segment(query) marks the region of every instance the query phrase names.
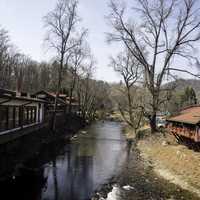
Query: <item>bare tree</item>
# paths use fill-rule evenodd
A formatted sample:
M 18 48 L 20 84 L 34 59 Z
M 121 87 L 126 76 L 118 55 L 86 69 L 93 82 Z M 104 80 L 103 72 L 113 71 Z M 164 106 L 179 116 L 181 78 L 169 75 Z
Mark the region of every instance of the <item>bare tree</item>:
M 88 57 L 88 62 L 83 65 L 81 75 L 78 76 L 78 78 L 76 88 L 77 95 L 81 112 L 81 117 L 86 120 L 90 120 L 94 115 L 96 111 L 95 109 L 96 101 L 95 103 L 96 98 L 97 90 L 94 79 L 93 81 L 92 79 L 93 73 L 95 65 L 94 66 L 95 62 L 92 56 Z
M 191 71 L 187 71 L 186 66 L 177 66 L 178 62 L 173 62 L 180 58 L 185 61 L 195 61 L 198 59 L 191 53 L 195 46 L 196 42 L 200 40 L 200 22 L 198 0 L 192 0 L 136 0 L 137 6 L 132 9 L 134 18 L 126 19 L 127 14 L 125 4 L 116 3 L 120 1 L 111 1 L 110 6 L 111 12 L 109 16 L 109 20 L 113 28 L 113 32 L 108 34 L 108 41 L 119 41 L 123 43 L 142 66 L 144 70 L 146 85 L 151 95 L 151 110 L 149 114 L 150 124 L 152 132 L 156 132 L 156 115 L 159 108 L 161 87 L 163 82 L 167 77 L 173 71 L 185 72 L 194 75 Z
M 123 79 L 125 86 L 126 87 L 120 88 L 120 93 L 121 91 L 123 98 L 127 100 L 122 102 L 124 102 L 125 103 L 119 102 L 119 109 L 122 116 L 125 121 L 130 126 L 134 129 L 134 132 L 137 136 L 137 132 L 140 127 L 141 127 L 141 123 L 144 115 L 144 107 L 141 100 L 138 99 L 139 95 L 137 93 L 138 88 L 139 90 L 139 85 L 136 84 L 139 83 L 142 73 L 140 63 L 132 56 L 130 52 L 126 49 L 125 51 L 121 53 L 115 58 L 111 58 L 111 65 L 117 73 L 119 73 Z
M 25 70 L 25 74 L 23 87 L 25 91 L 32 93 L 34 93 L 39 90 L 41 82 L 40 84 L 39 79 L 39 66 L 37 62 L 32 60 L 33 59 L 27 58 L 27 61 L 26 66 L 24 72 Z
M 11 66 L 9 65 L 11 60 L 10 61 L 10 56 L 9 52 L 11 47 L 10 40 L 8 33 L 5 29 L 1 28 L 0 31 L 0 87 L 7 88 L 9 87 L 9 82 L 11 74 Z
M 81 71 L 83 67 L 85 59 L 89 56 L 90 51 L 89 48 L 85 42 L 85 41 L 81 40 L 79 45 L 78 45 L 74 48 L 69 51 L 67 62 L 68 61 L 67 67 L 68 65 L 69 67 L 70 78 L 69 85 L 69 113 L 71 113 L 72 105 L 72 99 L 73 95 L 78 79 L 79 76 L 81 76 Z
M 50 88 L 52 79 L 55 79 L 55 73 L 54 76 L 51 77 L 51 71 L 52 73 L 51 68 L 52 68 L 50 64 L 45 62 L 43 62 L 39 64 L 39 78 L 40 86 L 40 90 L 48 90 Z
M 14 63 L 14 67 L 13 67 L 15 79 L 15 90 L 18 92 L 22 92 L 23 88 L 25 73 L 25 68 L 27 63 L 27 59 L 25 55 L 20 54 L 16 54 L 14 58 L 15 62 Z
M 58 2 L 54 10 L 48 13 L 44 18 L 45 23 L 47 30 L 47 36 L 46 41 L 49 43 L 50 47 L 56 50 L 59 62 L 58 80 L 56 92 L 55 104 L 54 109 L 55 113 L 56 113 L 57 105 L 57 98 L 59 97 L 59 93 L 61 88 L 62 78 L 62 74 L 64 66 L 66 62 L 66 56 L 70 49 L 71 49 L 77 45 L 77 40 L 74 39 L 75 32 L 76 26 L 80 20 L 77 14 L 77 8 L 78 2 L 75 0 L 58 0 Z M 56 114 L 54 114 L 53 126 L 55 129 L 55 116 Z M 85 30 L 81 35 L 82 38 L 85 33 Z M 78 42 L 79 44 L 79 39 Z

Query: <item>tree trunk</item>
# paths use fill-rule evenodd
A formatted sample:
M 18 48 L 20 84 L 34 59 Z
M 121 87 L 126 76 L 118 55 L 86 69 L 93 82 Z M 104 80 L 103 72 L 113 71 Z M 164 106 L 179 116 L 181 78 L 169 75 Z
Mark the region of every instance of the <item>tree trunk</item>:
M 132 101 L 130 89 L 130 85 L 129 87 L 127 83 L 127 92 L 128 100 L 129 112 L 130 124 L 133 124 L 133 119 L 132 106 Z
M 152 107 L 152 113 L 150 119 L 150 124 L 151 132 L 152 134 L 156 132 L 157 130 L 157 126 L 156 122 L 158 107 L 158 105 L 159 91 L 157 88 L 156 91 L 153 85 L 154 90 L 153 88 L 152 96 L 153 100 L 152 104 L 153 102 Z
M 72 96 L 73 90 L 72 92 L 73 89 L 71 87 L 70 91 L 69 102 L 69 107 L 68 112 L 70 116 L 72 112 Z
M 151 132 L 152 134 L 156 132 L 157 128 L 156 127 L 156 112 L 153 112 L 153 113 L 150 119 L 150 124 Z
M 60 92 L 62 79 L 62 73 L 63 65 L 64 55 L 61 55 L 60 67 L 59 72 L 58 78 L 58 82 L 56 94 L 54 106 L 54 110 L 52 124 L 52 130 L 55 131 L 56 127 L 56 116 L 57 108 L 58 100 Z
M 71 86 L 70 89 L 69 103 L 69 107 L 68 111 L 71 116 L 72 110 L 72 102 L 74 87 L 75 89 L 76 80 L 75 79 L 77 78 L 73 78 L 73 81 Z

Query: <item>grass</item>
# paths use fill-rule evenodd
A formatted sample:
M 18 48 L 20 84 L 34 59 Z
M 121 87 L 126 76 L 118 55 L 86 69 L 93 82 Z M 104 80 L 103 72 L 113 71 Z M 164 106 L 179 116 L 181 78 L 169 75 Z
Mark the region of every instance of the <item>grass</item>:
M 135 138 L 135 134 L 133 130 L 130 126 L 126 125 L 125 124 L 124 129 L 123 131 L 127 139 L 134 139 Z

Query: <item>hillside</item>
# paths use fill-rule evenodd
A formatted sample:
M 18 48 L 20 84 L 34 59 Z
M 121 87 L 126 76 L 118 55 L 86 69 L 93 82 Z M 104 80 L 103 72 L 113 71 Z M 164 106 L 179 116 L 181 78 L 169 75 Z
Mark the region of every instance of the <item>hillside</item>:
M 195 79 L 179 79 L 174 82 L 171 82 L 171 84 L 174 83 L 176 83 L 176 90 L 179 91 L 183 90 L 188 86 L 192 87 L 195 91 L 198 99 L 200 100 L 200 78 L 199 80 Z

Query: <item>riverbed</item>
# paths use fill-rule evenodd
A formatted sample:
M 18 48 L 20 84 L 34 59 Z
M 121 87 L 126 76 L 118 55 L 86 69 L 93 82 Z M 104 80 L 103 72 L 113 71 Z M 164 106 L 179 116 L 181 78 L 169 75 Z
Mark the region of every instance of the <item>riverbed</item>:
M 12 178 L 8 178 L 0 183 L 1 193 L 3 200 L 11 199 L 30 200 L 80 200 L 99 199 L 113 200 L 150 199 L 199 199 L 194 195 L 181 189 L 156 176 L 140 157 L 138 151 L 127 143 L 122 131 L 122 126 L 120 123 L 107 121 L 100 121 L 94 123 L 89 127 L 81 131 L 70 140 L 64 140 L 45 145 L 40 150 L 35 156 L 18 165 Z

